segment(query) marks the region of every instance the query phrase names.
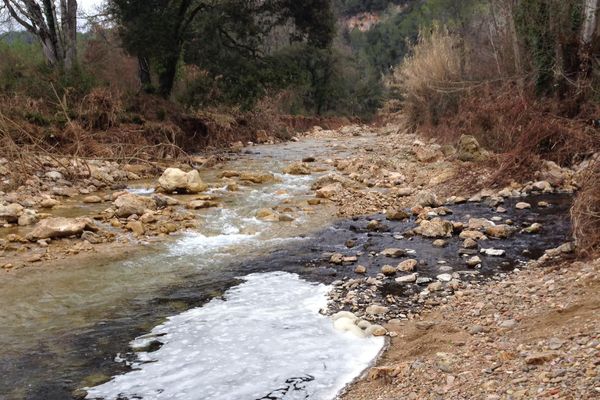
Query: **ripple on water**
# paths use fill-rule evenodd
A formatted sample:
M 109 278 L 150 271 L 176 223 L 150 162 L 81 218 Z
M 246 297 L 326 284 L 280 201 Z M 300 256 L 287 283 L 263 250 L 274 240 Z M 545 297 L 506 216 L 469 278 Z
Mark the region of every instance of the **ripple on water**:
M 190 310 L 171 318 L 165 323 L 156 327 L 151 334 L 164 344 L 156 352 L 139 354 L 131 372 L 115 377 L 105 384 L 88 389 L 88 399 L 115 399 L 119 398 L 168 399 L 178 398 L 211 400 L 304 399 L 324 400 L 333 398 L 377 356 L 384 344 L 383 338 L 360 338 L 334 330 L 331 320 L 319 314 L 319 309 L 326 306 L 327 285 L 308 283 L 293 274 L 277 272 L 245 276 L 242 284 L 226 292 L 225 299 L 215 299 L 203 307 Z M 132 347 L 140 344 L 133 340 Z

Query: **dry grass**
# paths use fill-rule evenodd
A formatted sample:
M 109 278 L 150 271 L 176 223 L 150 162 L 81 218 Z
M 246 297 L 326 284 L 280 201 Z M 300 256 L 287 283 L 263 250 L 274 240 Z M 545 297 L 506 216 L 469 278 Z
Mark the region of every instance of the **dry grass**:
M 398 91 L 403 101 L 403 108 L 411 124 L 415 127 L 431 121 L 436 121 L 456 106 L 456 89 L 462 86 L 461 81 L 461 60 L 457 51 L 458 41 L 457 37 L 448 33 L 446 29 L 436 27 L 429 33 L 421 34 L 418 41 L 412 50 L 412 55 L 408 57 L 404 61 L 394 73 L 388 84 L 392 90 Z
M 91 130 L 95 129 L 100 130 L 105 130 L 118 125 L 119 120 L 119 116 L 123 111 L 123 104 L 120 95 L 105 87 L 99 87 L 94 89 L 84 97 L 79 108 L 79 118 L 86 129 Z
M 571 211 L 574 234 L 577 244 L 578 252 L 585 257 L 591 257 L 600 253 L 600 159 L 595 159 L 586 170 L 581 184 L 581 188 L 577 195 Z

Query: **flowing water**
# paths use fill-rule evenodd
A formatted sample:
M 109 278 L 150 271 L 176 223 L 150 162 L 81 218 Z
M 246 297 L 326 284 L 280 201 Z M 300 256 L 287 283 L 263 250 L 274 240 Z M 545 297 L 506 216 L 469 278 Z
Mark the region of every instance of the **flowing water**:
M 93 387 L 113 376 L 118 378 L 90 390 L 89 398 L 116 399 L 121 392 L 128 398 L 161 399 L 329 399 L 361 371 L 383 346 L 383 340 L 353 338 L 333 330 L 330 321 L 317 313 L 325 301 L 326 286 L 306 282 L 284 265 L 271 265 L 267 268 L 246 267 L 244 261 L 264 258 L 290 244 L 302 242 L 334 220 L 332 210 L 324 207 L 296 212 L 294 221 L 287 223 L 266 223 L 253 218 L 257 209 L 286 203 L 297 204 L 310 196 L 310 185 L 318 174 L 306 177 L 280 174 L 283 167 L 306 156 L 323 157 L 336 145 L 336 154 L 343 154 L 347 145 L 362 146 L 369 142 L 369 138 L 354 138 L 341 144 L 334 140 L 317 140 L 281 145 L 266 146 L 227 165 L 226 169 L 275 172 L 282 182 L 276 184 L 243 187 L 239 193 L 216 188 L 211 193 L 220 197 L 224 207 L 199 212 L 200 228 L 155 244 L 140 243 L 136 250 L 79 264 L 66 260 L 64 265 L 51 271 L 34 268 L 18 271 L 0 281 L 0 399 L 68 399 L 75 388 Z M 130 341 L 149 332 L 161 335 L 164 346 L 155 352 L 131 354 Z M 216 182 L 219 170 L 203 171 L 206 182 Z M 96 212 L 95 206 L 78 205 L 73 213 Z M 149 187 L 142 185 L 130 189 L 141 195 L 152 193 Z M 246 276 L 260 269 L 265 273 Z
M 369 218 L 384 219 L 381 215 L 334 222 L 334 209 L 326 206 L 307 208 L 305 200 L 314 195 L 309 186 L 320 175 L 292 176 L 281 174 L 282 168 L 309 155 L 317 158 L 316 166 L 327 168 L 325 158 L 334 152 L 338 156 L 350 155 L 352 148 L 369 146 L 370 137 L 310 140 L 297 143 L 256 147 L 257 151 L 229 163 L 224 169 L 274 172 L 280 180 L 278 184 L 242 186 L 240 192 L 229 192 L 217 185 L 210 193 L 220 198 L 223 207 L 198 211 L 199 228 L 156 243 L 139 243 L 133 251 L 117 247 L 114 255 L 101 255 L 81 264 L 66 259 L 63 266 L 49 270 L 28 268 L 0 278 L 0 399 L 63 400 L 87 395 L 73 390 L 86 388 L 88 399 L 285 400 L 330 400 L 373 361 L 384 345 L 383 338 L 358 338 L 333 330 L 332 321 L 318 312 L 326 306 L 328 285 L 340 275 L 353 275 L 353 266 L 330 267 L 326 252 L 355 253 L 360 248 L 359 263 L 366 265 L 372 275 L 387 261 L 370 255 L 387 247 L 412 248 L 424 263 L 419 272 L 435 278 L 440 258 L 458 271 L 465 263 L 458 255 L 459 241 L 453 237 L 445 249 L 432 248 L 430 239 L 402 237 L 401 233 L 414 225 L 412 221 L 389 223 L 389 231 L 376 233 L 365 230 Z M 530 257 L 565 241 L 568 233 L 568 196 L 554 196 L 551 209 L 535 208 L 527 213 L 507 215 L 518 224 L 541 221 L 548 231 L 542 236 L 517 235 L 514 240 L 494 241 L 491 245 L 507 250 L 507 259 L 485 262 L 483 274 L 517 266 L 526 250 Z M 289 206 L 295 219 L 291 222 L 269 223 L 255 219 L 256 210 L 277 205 Z M 451 219 L 462 220 L 477 216 L 490 217 L 490 207 L 469 204 L 455 207 Z M 58 212 L 71 216 L 100 211 L 103 206 L 74 203 Z M 140 195 L 151 195 L 151 183 L 143 182 L 128 189 Z M 221 169 L 202 171 L 203 180 L 216 184 Z M 405 288 L 383 287 L 384 293 L 400 294 Z M 352 251 L 343 244 L 350 239 L 358 244 Z

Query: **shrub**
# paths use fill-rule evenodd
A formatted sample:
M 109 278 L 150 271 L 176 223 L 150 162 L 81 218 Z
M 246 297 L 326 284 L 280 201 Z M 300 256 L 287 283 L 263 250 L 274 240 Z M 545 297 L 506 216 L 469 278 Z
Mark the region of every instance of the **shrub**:
M 450 34 L 445 28 L 435 27 L 427 34 L 421 33 L 411 55 L 406 58 L 393 74 L 389 83 L 391 89 L 398 92 L 403 101 L 403 107 L 409 122 L 413 128 L 426 123 L 437 124 L 442 116 L 456 111 L 458 103 L 458 96 L 456 91 L 461 82 L 461 62 L 459 53 L 456 49 L 458 45 L 458 38 Z
M 600 252 L 600 159 L 596 159 L 591 161 L 584 173 L 582 184 L 571 210 L 571 214 L 574 233 L 579 253 L 584 256 L 591 256 Z

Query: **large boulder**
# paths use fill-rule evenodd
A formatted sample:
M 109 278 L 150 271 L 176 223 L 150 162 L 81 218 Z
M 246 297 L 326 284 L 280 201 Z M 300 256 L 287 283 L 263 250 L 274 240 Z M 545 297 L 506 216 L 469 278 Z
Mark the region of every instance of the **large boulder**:
M 143 215 L 149 208 L 151 210 L 156 208 L 156 203 L 154 199 L 147 197 L 139 196 L 129 193 L 127 193 L 120 196 L 113 202 L 116 209 L 115 213 L 116 217 L 125 218 L 135 214 L 139 216 Z
M 79 236 L 86 230 L 94 231 L 97 230 L 89 219 L 75 219 L 60 217 L 50 218 L 41 220 L 27 236 L 27 239 L 31 241 L 35 241 L 43 239 L 52 239 L 63 238 L 73 236 Z
M 453 230 L 453 225 L 451 222 L 447 221 L 437 218 L 431 220 L 423 220 L 418 227 L 414 229 L 414 232 L 422 236 L 432 238 L 451 237 Z
M 481 161 L 487 157 L 487 152 L 481 148 L 478 142 L 474 136 L 468 135 L 462 135 L 459 140 L 457 152 L 457 158 L 462 161 Z
M 197 170 L 193 170 L 187 173 L 177 168 L 167 168 L 159 179 L 159 185 L 164 191 L 170 193 L 175 192 L 198 193 L 204 191 L 208 188 L 208 185 L 203 182 Z

